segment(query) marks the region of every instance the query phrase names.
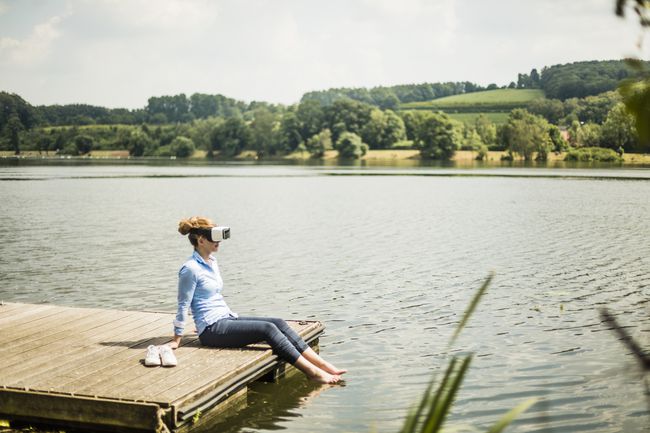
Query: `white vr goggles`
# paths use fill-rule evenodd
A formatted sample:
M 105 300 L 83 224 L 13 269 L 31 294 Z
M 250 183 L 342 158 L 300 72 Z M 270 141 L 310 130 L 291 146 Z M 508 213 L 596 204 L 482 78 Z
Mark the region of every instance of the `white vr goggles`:
M 230 227 L 222 226 L 215 227 L 202 229 L 204 228 L 191 229 L 190 233 L 203 236 L 207 239 L 212 242 L 219 242 L 230 238 Z

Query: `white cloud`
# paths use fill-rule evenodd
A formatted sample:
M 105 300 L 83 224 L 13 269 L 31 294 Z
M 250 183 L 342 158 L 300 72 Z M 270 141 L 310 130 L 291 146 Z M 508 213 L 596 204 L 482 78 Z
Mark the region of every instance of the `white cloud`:
M 523 71 L 570 61 L 619 57 L 634 49 L 624 25 L 638 29 L 632 17 L 618 21 L 612 11 L 612 0 L 585 0 L 585 5 L 557 0 L 526 2 L 513 0 L 330 0 L 326 2 L 308 2 L 301 0 L 53 0 L 47 3 L 10 3 L 0 0 L 0 27 L 11 28 L 0 41 L 0 75 L 3 86 L 26 97 L 32 104 L 83 102 L 108 106 L 143 107 L 150 96 L 180 93 L 220 93 L 238 99 L 293 103 L 305 92 L 333 87 L 356 87 L 446 81 L 507 84 Z
M 58 27 L 64 17 L 59 16 L 55 16 L 42 23 L 35 26 L 29 36 L 22 40 L 6 37 L 0 39 L 0 63 L 16 66 L 27 67 L 35 66 L 46 61 L 54 41 L 60 37 L 61 33 Z
M 216 19 L 219 7 L 217 1 L 201 0 L 131 0 L 127 1 L 119 0 L 80 0 L 80 5 L 88 6 L 95 9 L 100 9 L 103 15 L 111 17 L 125 27 L 130 27 L 134 29 L 158 31 L 191 31 L 204 28 Z
M 6 2 L 0 0 L 0 15 L 4 14 L 5 13 L 9 10 L 9 6 L 6 3 Z

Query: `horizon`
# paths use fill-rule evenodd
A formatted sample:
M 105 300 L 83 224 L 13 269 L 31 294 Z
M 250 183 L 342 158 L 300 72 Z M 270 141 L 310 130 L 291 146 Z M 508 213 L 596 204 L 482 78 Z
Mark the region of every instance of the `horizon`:
M 522 4 L 514 0 L 490 0 L 478 3 L 467 0 L 444 0 L 432 4 L 425 0 L 392 1 L 384 0 L 333 1 L 322 7 L 293 0 L 226 3 L 203 0 L 118 1 L 100 0 L 90 3 L 79 0 L 32 1 L 0 0 L 0 89 L 17 94 L 35 106 L 81 104 L 113 108 L 142 109 L 150 97 L 193 93 L 220 94 L 239 101 L 291 105 L 299 102 L 304 93 L 335 88 L 367 88 L 426 83 L 469 81 L 484 87 L 494 82 L 499 88 L 517 80 L 517 75 L 559 64 L 641 57 L 643 36 L 634 17 L 623 19 L 614 16 L 614 0 L 591 0 L 566 4 L 558 0 Z
M 125 109 L 133 111 L 136 110 L 146 109 L 147 103 L 139 107 L 111 107 L 104 105 L 97 105 L 84 102 L 72 102 L 63 104 L 59 103 L 47 104 L 33 104 L 28 99 L 23 98 L 27 102 L 36 107 L 41 106 L 45 106 L 86 105 L 110 109 Z M 298 104 L 301 100 L 288 104 L 271 102 L 257 99 L 249 100 L 241 100 L 234 98 L 229 95 L 219 94 L 222 96 L 233 99 L 237 101 L 249 104 L 254 103 L 267 103 L 275 105 L 288 106 Z M 354 87 L 360 89 L 370 89 L 378 87 L 384 87 L 389 88 L 393 86 L 429 84 L 434 84 L 434 82 L 423 82 L 419 83 L 399 83 L 387 86 L 366 86 Z M 466 93 L 474 93 L 486 91 L 492 91 L 506 88 L 510 81 L 506 84 L 490 83 L 485 84 L 477 83 L 472 83 L 486 88 L 489 84 L 497 84 L 498 89 L 489 90 L 485 89 L 473 92 Z M 621 61 L 626 59 L 604 59 L 602 60 L 579 60 L 567 63 L 565 64 L 595 62 Z M 325 89 L 307 90 L 301 97 L 310 92 L 318 92 L 343 88 L 329 88 Z M 181 93 L 171 94 L 150 95 L 147 100 L 152 97 L 175 96 Z M 193 94 L 202 92 L 194 92 L 188 93 L 180 92 L 189 97 Z M 465 82 L 468 80 L 455 80 L 451 82 Z M 557 65 L 545 65 L 544 67 L 559 66 Z M 541 76 L 542 69 L 537 69 Z M 511 89 L 514 90 L 527 90 L 525 89 Z M 528 74 L 529 72 L 519 72 Z M 16 93 L 10 91 L 7 93 Z M 0 89 L 1 92 L 6 90 Z M 16 95 L 23 97 L 21 94 Z

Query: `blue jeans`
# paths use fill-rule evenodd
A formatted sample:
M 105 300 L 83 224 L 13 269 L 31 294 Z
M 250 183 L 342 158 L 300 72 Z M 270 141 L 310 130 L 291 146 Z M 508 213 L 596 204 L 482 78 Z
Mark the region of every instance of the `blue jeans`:
M 223 348 L 242 348 L 249 344 L 257 343 L 265 341 L 270 345 L 276 355 L 285 361 L 294 364 L 301 354 L 309 347 L 304 341 L 283 319 L 258 317 L 239 317 L 237 318 L 223 318 L 207 327 L 199 336 L 202 345 Z

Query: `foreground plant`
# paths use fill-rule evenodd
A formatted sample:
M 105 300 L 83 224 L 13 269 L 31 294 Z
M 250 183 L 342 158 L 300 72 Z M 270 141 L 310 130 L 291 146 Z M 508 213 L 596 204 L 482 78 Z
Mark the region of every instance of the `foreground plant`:
M 401 433 L 432 433 L 441 431 L 446 418 L 451 411 L 452 405 L 461 386 L 466 373 L 472 361 L 473 354 L 463 357 L 452 357 L 441 381 L 436 387 L 435 377 L 429 384 L 417 407 L 410 411 L 400 432 Z M 493 277 L 492 272 L 474 296 L 450 340 L 449 345 L 451 347 L 468 321 L 491 282 Z M 502 431 L 520 414 L 538 401 L 535 397 L 521 403 L 501 417 L 487 432 L 492 433 L 497 433 Z

